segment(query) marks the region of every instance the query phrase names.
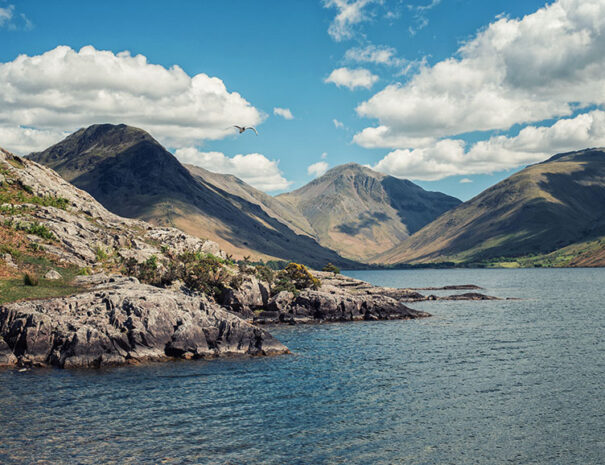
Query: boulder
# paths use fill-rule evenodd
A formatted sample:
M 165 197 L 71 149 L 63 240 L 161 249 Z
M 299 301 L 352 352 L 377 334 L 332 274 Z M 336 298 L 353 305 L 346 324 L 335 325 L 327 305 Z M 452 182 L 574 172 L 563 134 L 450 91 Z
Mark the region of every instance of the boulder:
M 60 273 L 53 269 L 51 269 L 44 275 L 44 279 L 51 280 L 58 280 L 62 279 L 62 275 Z
M 260 281 L 255 276 L 245 275 L 244 282 L 236 289 L 229 288 L 224 291 L 219 302 L 230 310 L 243 315 L 249 316 L 251 312 L 257 309 L 261 309 L 266 307 L 269 301 L 270 291 L 268 284 Z

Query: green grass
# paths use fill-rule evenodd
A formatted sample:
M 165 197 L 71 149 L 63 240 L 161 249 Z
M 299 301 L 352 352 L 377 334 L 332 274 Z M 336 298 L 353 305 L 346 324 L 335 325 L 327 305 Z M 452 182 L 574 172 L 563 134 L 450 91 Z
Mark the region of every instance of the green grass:
M 49 281 L 41 278 L 38 285 L 34 286 L 25 285 L 22 277 L 17 279 L 0 280 L 0 304 L 4 304 L 21 300 L 26 300 L 47 298 L 65 296 L 75 294 L 83 289 L 66 283 L 65 280 Z

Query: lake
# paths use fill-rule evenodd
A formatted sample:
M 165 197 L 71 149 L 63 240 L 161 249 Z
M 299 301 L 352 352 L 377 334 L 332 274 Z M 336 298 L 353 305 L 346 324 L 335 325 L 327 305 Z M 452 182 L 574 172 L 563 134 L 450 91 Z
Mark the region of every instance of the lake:
M 576 464 L 605 463 L 605 269 L 464 270 L 352 271 L 345 273 L 383 286 L 422 287 L 472 283 L 485 287 L 484 293 L 521 300 L 465 302 L 421 302 L 409 306 L 432 313 L 434 317 L 412 321 L 363 322 L 274 328 L 270 331 L 291 349 L 294 355 L 251 359 L 179 362 L 98 370 L 0 370 L 0 463 L 5 464 L 321 464 Z

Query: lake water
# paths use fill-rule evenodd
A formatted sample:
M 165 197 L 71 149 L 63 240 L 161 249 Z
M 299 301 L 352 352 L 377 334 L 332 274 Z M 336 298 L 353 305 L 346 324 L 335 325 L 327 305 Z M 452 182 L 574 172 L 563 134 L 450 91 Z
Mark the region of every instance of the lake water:
M 294 355 L 260 359 L 180 362 L 100 370 L 37 370 L 21 373 L 12 370 L 0 372 L 0 464 L 261 464 L 590 464 L 605 463 L 605 269 L 533 269 L 529 270 L 443 270 L 363 271 L 347 273 L 380 285 L 412 287 L 473 283 L 485 287 L 485 293 L 522 300 L 479 302 L 424 302 L 410 306 L 431 312 L 434 317 L 415 321 L 371 322 L 276 328 L 271 331 L 293 351 Z

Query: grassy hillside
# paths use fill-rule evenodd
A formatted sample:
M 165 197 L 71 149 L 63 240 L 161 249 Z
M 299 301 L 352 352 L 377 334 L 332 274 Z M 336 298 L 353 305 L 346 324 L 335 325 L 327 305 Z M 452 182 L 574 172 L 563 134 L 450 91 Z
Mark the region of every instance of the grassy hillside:
M 428 263 L 443 262 L 466 263 L 515 263 L 530 266 L 534 264 L 560 264 L 577 265 L 600 262 L 592 254 L 599 255 L 599 242 L 605 234 L 605 152 L 601 149 L 589 149 L 583 151 L 557 155 L 542 163 L 530 166 L 485 191 L 442 216 L 419 231 L 401 244 L 376 258 L 377 263 Z

